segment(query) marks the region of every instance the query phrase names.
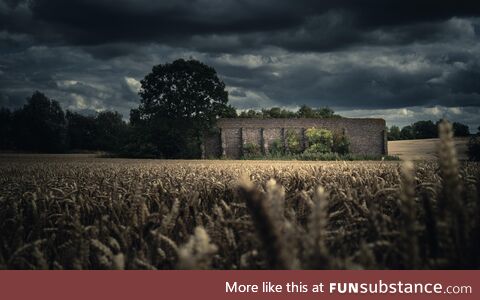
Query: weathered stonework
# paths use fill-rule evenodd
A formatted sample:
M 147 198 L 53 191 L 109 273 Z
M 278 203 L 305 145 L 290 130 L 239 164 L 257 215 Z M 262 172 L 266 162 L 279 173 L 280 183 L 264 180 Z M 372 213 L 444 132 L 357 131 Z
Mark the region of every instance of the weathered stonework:
M 206 138 L 204 144 L 206 157 L 216 157 L 221 156 L 229 158 L 241 158 L 243 148 L 248 142 L 259 146 L 264 154 L 268 154 L 274 142 L 278 140 L 284 145 L 286 132 L 293 129 L 302 139 L 303 148 L 308 147 L 305 135 L 305 130 L 312 127 L 328 129 L 333 132 L 346 135 L 350 145 L 350 151 L 352 154 L 373 155 L 384 155 L 388 154 L 385 126 L 385 121 L 381 119 L 328 118 L 322 119 L 299 118 L 293 119 L 262 119 L 237 118 L 233 119 L 219 119 L 217 122 L 219 133 Z

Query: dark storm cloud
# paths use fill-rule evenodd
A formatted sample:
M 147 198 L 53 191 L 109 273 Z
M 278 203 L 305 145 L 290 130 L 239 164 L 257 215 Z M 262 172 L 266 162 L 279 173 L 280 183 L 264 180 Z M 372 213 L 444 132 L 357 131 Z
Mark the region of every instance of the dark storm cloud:
M 434 116 L 443 107 L 458 119 L 464 117 L 472 125 L 476 110 L 480 107 L 480 4 L 473 1 L 394 1 L 372 0 L 328 1 L 188 0 L 155 1 L 143 0 L 0 0 L 0 105 L 12 107 L 21 105 L 27 96 L 37 89 L 60 101 L 65 108 L 87 111 L 115 109 L 127 116 L 129 109 L 138 105 L 139 80 L 155 65 L 179 58 L 195 58 L 215 67 L 229 89 L 231 103 L 240 109 L 257 108 L 278 105 L 291 108 L 304 104 L 315 106 L 330 106 L 354 116 L 376 114 L 373 110 L 386 113 L 411 108 L 398 116 L 405 120 L 430 114 Z M 403 122 L 391 118 L 391 122 Z
M 2 15 L 2 25 L 8 30 L 34 34 L 40 41 L 86 45 L 97 45 L 106 43 L 143 42 L 164 42 L 195 47 L 195 38 L 202 37 L 214 41 L 218 36 L 233 35 L 242 40 L 241 44 L 233 44 L 239 49 L 271 44 L 287 48 L 306 50 L 328 50 L 363 42 L 403 42 L 426 39 L 442 31 L 442 27 L 434 24 L 452 17 L 468 17 L 480 14 L 480 5 L 472 1 L 456 1 L 454 5 L 436 1 L 416 1 L 414 5 L 405 1 L 384 1 L 378 0 L 352 1 L 272 1 L 246 0 L 242 1 L 224 0 L 172 0 L 168 1 L 130 0 L 33 0 L 29 1 L 9 0 L 3 5 L 8 7 Z

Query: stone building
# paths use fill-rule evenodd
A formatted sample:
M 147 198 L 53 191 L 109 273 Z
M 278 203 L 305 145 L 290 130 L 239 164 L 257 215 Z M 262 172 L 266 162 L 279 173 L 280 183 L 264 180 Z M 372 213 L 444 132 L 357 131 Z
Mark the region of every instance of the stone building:
M 206 138 L 204 144 L 204 157 L 223 157 L 235 159 L 242 157 L 244 147 L 247 143 L 259 146 L 263 154 L 268 154 L 273 142 L 279 140 L 284 143 L 287 130 L 295 130 L 301 138 L 303 147 L 307 146 L 305 135 L 305 130 L 313 127 L 327 129 L 333 132 L 338 133 L 345 134 L 350 144 L 350 153 L 364 155 L 388 155 L 387 143 L 386 126 L 384 119 L 358 118 L 302 118 L 280 119 L 240 118 L 235 118 L 231 119 L 218 119 L 217 124 L 218 132 Z

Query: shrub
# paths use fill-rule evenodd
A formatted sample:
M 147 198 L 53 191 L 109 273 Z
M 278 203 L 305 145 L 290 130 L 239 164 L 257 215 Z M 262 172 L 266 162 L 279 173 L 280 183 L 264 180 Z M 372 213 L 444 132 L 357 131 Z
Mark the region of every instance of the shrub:
M 261 150 L 259 145 L 252 143 L 245 143 L 243 147 L 243 156 L 246 157 L 253 157 L 261 155 Z
M 298 133 L 291 129 L 288 129 L 285 135 L 286 147 L 288 148 L 286 149 L 288 153 L 293 154 L 298 154 L 302 152 L 302 146 L 301 139 Z
M 331 153 L 331 147 L 328 146 L 328 145 L 321 143 L 317 143 L 309 146 L 304 152 L 304 154 L 308 154 L 323 153 Z
M 271 144 L 269 150 L 269 155 L 274 156 L 280 156 L 285 154 L 285 148 L 283 143 L 281 139 L 275 139 Z
M 331 148 L 333 144 L 333 135 L 331 131 L 324 129 L 310 128 L 306 130 L 305 134 L 307 138 L 309 145 L 318 144 L 323 144 Z
M 341 155 L 344 155 L 349 153 L 350 152 L 349 148 L 350 144 L 345 134 L 334 134 L 333 137 L 333 145 L 332 149 L 334 153 L 335 152 Z
M 328 153 L 332 152 L 333 140 L 333 135 L 331 131 L 324 129 L 308 128 L 305 133 L 309 146 L 304 152 L 308 154 L 319 153 Z
M 474 136 L 469 139 L 468 148 L 468 155 L 470 160 L 475 161 L 480 161 L 480 135 L 475 135 L 477 136 Z

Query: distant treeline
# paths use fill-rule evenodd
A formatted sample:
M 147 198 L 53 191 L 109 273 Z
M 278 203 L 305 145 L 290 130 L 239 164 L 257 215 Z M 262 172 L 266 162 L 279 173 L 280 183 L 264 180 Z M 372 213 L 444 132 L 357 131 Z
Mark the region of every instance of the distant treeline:
M 302 105 L 298 111 L 293 111 L 276 107 L 268 109 L 263 109 L 259 111 L 254 110 L 242 111 L 237 117 L 236 113 L 233 117 L 248 118 L 336 118 L 334 117 L 340 118 L 341 116 L 336 114 L 331 108 L 327 107 L 319 108 L 315 109 L 305 105 Z
M 388 128 L 388 140 L 402 140 L 419 139 L 438 138 L 438 125 L 442 120 L 438 120 L 435 124 L 432 120 L 424 120 L 422 121 L 418 121 L 410 125 L 405 126 L 401 129 L 397 126 L 394 125 Z M 470 135 L 469 127 L 466 125 L 458 122 L 454 122 L 453 124 L 454 137 L 469 137 Z
M 0 108 L 0 149 L 18 151 L 48 153 L 61 153 L 80 150 L 95 151 L 115 151 L 121 148 L 125 142 L 128 131 L 128 126 L 119 113 L 110 111 L 100 112 L 93 116 L 87 116 L 74 112 L 68 111 L 64 112 L 58 102 L 50 99 L 40 92 L 35 92 L 23 107 L 14 111 L 4 108 Z

